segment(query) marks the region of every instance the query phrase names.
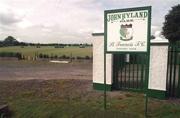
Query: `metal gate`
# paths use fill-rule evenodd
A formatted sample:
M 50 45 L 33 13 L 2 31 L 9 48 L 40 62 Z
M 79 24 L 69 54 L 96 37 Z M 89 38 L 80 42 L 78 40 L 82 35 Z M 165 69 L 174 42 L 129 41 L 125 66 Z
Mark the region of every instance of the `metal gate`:
M 132 54 L 116 54 L 114 55 L 113 66 L 114 70 L 113 77 L 113 87 L 114 89 L 125 90 L 129 90 L 138 91 L 142 92 L 145 88 L 147 85 L 146 86 L 147 81 L 145 73 L 146 73 L 147 63 L 145 62 L 148 62 L 147 59 L 148 56 L 145 54 L 138 53 L 134 53 Z
M 167 80 L 166 84 L 167 83 L 166 87 L 167 93 L 166 92 L 167 97 L 180 97 L 180 43 L 175 43 L 177 44 L 171 44 L 169 45 L 168 54 L 168 65 L 167 76 Z

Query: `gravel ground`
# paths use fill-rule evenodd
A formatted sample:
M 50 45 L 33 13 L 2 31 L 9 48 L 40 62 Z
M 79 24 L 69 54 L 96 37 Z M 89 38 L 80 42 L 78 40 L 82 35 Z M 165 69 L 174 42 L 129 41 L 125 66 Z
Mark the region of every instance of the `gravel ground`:
M 66 64 L 52 63 L 51 63 L 47 61 L 17 61 L 19 60 L 3 61 L 1 59 L 0 64 L 0 80 L 26 80 L 41 79 L 45 80 L 64 79 L 81 79 L 92 80 L 92 62 L 75 62 Z

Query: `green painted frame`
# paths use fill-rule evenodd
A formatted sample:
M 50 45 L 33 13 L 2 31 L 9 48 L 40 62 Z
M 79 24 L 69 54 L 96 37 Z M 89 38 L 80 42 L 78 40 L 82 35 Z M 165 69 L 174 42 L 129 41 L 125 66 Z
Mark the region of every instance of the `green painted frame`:
M 100 33 L 92 33 L 92 36 L 100 36 L 104 35 L 104 32 Z
M 151 37 L 150 39 L 151 33 L 151 6 L 145 6 L 143 7 L 137 7 L 131 8 L 121 9 L 109 10 L 105 10 L 104 13 L 104 84 L 106 84 L 106 53 L 119 54 L 131 54 L 138 53 L 145 54 L 147 55 L 147 59 L 146 61 L 147 65 L 145 77 L 144 89 L 143 92 L 147 93 L 148 89 L 149 74 L 149 70 L 150 56 L 150 41 Z M 138 51 L 128 52 L 130 51 L 124 52 L 123 50 L 123 52 L 107 51 L 107 14 L 110 13 L 124 12 L 135 11 L 139 11 L 142 10 L 147 10 L 148 12 L 148 16 L 147 37 L 147 50 L 146 52 Z M 106 85 L 104 88 L 104 91 L 106 91 Z M 106 95 L 106 92 L 105 93 Z
M 105 85 L 100 83 L 93 83 L 93 88 L 96 90 L 104 90 L 104 87 Z M 112 89 L 112 85 L 110 85 L 106 84 L 106 88 L 107 91 L 111 91 Z
M 105 43 L 104 48 L 106 53 L 122 53 L 120 54 L 125 53 L 130 53 L 128 54 L 135 53 L 145 53 L 149 52 L 150 46 L 150 37 L 151 33 L 150 35 L 151 29 L 151 6 L 145 6 L 143 7 L 139 7 L 131 8 L 121 9 L 109 10 L 105 10 L 104 13 L 104 43 L 105 41 L 104 45 Z M 147 26 L 148 24 L 147 29 L 147 41 L 148 39 L 147 44 L 147 52 L 142 51 L 138 51 L 128 52 L 129 51 L 125 52 L 126 51 L 121 52 L 111 51 L 107 51 L 107 45 L 106 47 L 107 43 L 107 17 L 106 17 L 108 13 L 112 13 L 123 12 L 136 11 L 140 11 L 143 10 L 148 10 L 148 22 Z

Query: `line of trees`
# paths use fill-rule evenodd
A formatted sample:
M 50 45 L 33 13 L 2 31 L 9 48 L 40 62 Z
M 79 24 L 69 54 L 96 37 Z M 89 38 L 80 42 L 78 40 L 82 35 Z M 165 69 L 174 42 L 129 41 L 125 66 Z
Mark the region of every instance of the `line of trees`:
M 92 44 L 86 44 L 88 43 L 82 44 L 64 44 L 52 43 L 46 44 L 36 43 L 32 43 L 20 42 L 16 40 L 13 36 L 9 36 L 2 41 L 0 41 L 0 47 L 13 46 L 38 46 L 36 47 L 45 46 L 55 46 L 55 48 L 60 48 L 58 47 L 62 48 L 60 47 L 71 46 L 77 46 L 81 47 L 85 46 L 83 47 L 92 46 Z

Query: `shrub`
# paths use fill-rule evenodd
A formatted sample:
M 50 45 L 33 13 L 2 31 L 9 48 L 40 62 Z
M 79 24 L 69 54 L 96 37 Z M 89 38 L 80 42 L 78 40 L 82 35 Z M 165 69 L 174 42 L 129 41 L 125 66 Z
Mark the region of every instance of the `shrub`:
M 43 58 L 43 54 L 40 53 L 38 57 L 41 58 Z
M 76 57 L 71 57 L 72 60 L 76 59 L 74 58 Z
M 48 54 L 44 54 L 43 57 L 44 58 L 49 58 L 49 55 Z
M 66 55 L 63 55 L 59 58 L 64 59 L 66 58 Z
M 89 56 L 85 56 L 85 59 L 88 60 L 91 58 Z
M 76 59 L 83 59 L 83 57 L 77 56 Z
M 44 54 L 41 53 L 37 56 L 40 58 L 49 58 L 49 55 L 48 54 Z
M 70 57 L 65 55 L 63 55 L 59 58 L 62 59 L 70 59 Z
M 53 57 L 56 59 L 59 57 L 56 55 Z
M 20 53 L 16 53 L 16 57 L 19 59 L 22 59 L 22 54 Z

